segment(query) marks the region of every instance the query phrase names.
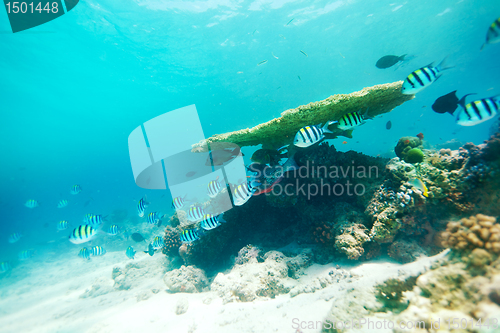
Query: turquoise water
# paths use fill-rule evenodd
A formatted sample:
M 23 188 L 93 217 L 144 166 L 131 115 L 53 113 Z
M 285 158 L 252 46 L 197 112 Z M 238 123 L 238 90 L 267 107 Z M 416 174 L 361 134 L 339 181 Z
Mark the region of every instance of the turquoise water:
M 453 139 L 478 144 L 487 138 L 493 120 L 473 127 L 459 127 L 452 116 L 435 114 L 430 108 L 435 99 L 454 90 L 460 95 L 475 92 L 480 99 L 500 93 L 498 83 L 500 75 L 499 45 L 489 45 L 480 53 L 488 27 L 500 14 L 498 0 L 478 1 L 317 1 L 313 2 L 287 1 L 127 1 L 82 1 L 69 13 L 51 22 L 23 32 L 12 34 L 5 11 L 0 10 L 0 88 L 2 119 L 0 127 L 2 162 L 0 184 L 0 261 L 15 259 L 21 249 L 36 248 L 41 256 L 75 249 L 66 239 L 69 232 L 56 233 L 55 226 L 62 218 L 78 225 L 84 213 L 109 215 L 118 210 L 126 210 L 129 216 L 135 215 L 137 202 L 146 193 L 156 209 L 167 211 L 171 201 L 168 192 L 145 190 L 135 186 L 128 153 L 127 136 L 140 124 L 163 113 L 195 103 L 206 136 L 251 127 L 276 117 L 284 110 L 323 99 L 334 94 L 355 92 L 365 87 L 402 80 L 413 70 L 449 56 L 449 63 L 455 66 L 413 100 L 355 130 L 354 137 L 342 146 L 343 138 L 331 141 L 340 150 L 353 150 L 372 155 L 387 154 L 401 136 L 423 133 L 430 144 L 440 144 Z M 406 53 L 416 57 L 401 67 L 382 70 L 375 67 L 376 60 L 387 54 L 401 55 Z M 17 230 L 25 236 L 14 245 L 7 242 L 7 236 Z M 37 199 L 41 206 L 31 210 L 23 206 L 27 199 Z M 70 196 L 69 191 L 77 183 L 84 189 L 78 196 Z M 59 199 L 69 199 L 68 208 L 56 209 Z M 391 120 L 392 130 L 386 130 L 385 123 Z

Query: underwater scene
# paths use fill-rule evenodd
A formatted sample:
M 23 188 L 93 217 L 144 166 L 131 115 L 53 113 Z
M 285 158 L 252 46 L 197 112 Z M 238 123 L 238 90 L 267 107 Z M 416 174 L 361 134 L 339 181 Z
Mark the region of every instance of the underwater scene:
M 35 0 L 14 2 L 6 0 L 0 14 L 1 178 L 0 209 L 0 332 L 140 332 L 385 333 L 500 332 L 500 2 L 496 0 L 377 0 L 249 0 L 121 0 Z

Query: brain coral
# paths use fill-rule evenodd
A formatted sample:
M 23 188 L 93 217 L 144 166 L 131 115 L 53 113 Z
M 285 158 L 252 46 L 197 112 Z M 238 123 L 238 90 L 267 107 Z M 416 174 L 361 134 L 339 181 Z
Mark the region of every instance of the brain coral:
M 466 251 L 478 248 L 482 248 L 492 253 L 500 254 L 500 223 L 496 223 L 496 218 L 480 214 L 468 218 L 464 218 L 456 222 L 449 222 L 446 230 L 442 235 L 443 245 L 452 249 L 460 251 Z

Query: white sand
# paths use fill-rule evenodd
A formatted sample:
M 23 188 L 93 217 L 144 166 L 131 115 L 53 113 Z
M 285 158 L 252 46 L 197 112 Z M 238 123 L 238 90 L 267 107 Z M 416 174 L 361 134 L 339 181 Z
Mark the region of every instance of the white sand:
M 350 267 L 351 271 L 360 277 L 350 282 L 344 280 L 310 294 L 301 294 L 292 298 L 288 294 L 279 296 L 274 299 L 264 299 L 246 303 L 230 303 L 223 305 L 222 300 L 212 292 L 193 294 L 169 294 L 162 279 L 169 261 L 160 253 L 152 257 L 138 252 L 136 260 L 127 260 L 122 252 L 111 252 L 102 257 L 94 257 L 89 263 L 73 256 L 49 263 L 38 261 L 25 262 L 13 271 L 0 277 L 0 332 L 7 332 L 218 332 L 299 332 L 293 326 L 294 322 L 323 321 L 331 309 L 333 302 L 338 302 L 349 290 L 369 287 L 390 277 L 396 277 L 403 271 L 414 274 L 428 267 L 435 258 L 425 258 L 410 264 L 402 265 L 381 260 Z M 130 284 L 129 290 L 116 290 L 113 286 L 112 267 L 123 267 L 132 261 L 139 268 L 130 270 L 125 282 Z M 316 276 L 328 272 L 336 264 L 324 265 L 312 265 L 300 279 L 305 283 Z M 187 312 L 179 315 L 175 313 L 177 303 L 181 301 L 188 304 Z M 302 332 L 319 332 L 319 329 L 303 329 Z M 90 293 L 99 296 L 83 298 L 79 297 Z M 92 289 L 92 285 L 99 285 L 99 289 Z

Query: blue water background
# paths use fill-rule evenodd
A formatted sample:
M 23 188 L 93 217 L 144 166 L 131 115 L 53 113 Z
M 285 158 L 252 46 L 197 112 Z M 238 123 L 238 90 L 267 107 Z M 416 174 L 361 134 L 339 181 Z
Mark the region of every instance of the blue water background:
M 423 132 L 428 143 L 439 144 L 455 138 L 463 142 L 480 143 L 487 138 L 492 121 L 473 127 L 458 127 L 452 116 L 435 114 L 430 107 L 436 98 L 457 89 L 459 95 L 474 92 L 481 98 L 500 93 L 500 45 L 489 45 L 480 53 L 488 27 L 500 14 L 500 5 L 497 0 L 385 1 L 217 1 L 213 2 L 159 1 L 82 1 L 69 13 L 51 22 L 24 32 L 12 34 L 5 11 L 0 9 L 0 89 L 1 103 L 0 142 L 2 161 L 0 168 L 0 261 L 14 258 L 19 250 L 30 248 L 65 250 L 78 248 L 65 240 L 70 231 L 55 233 L 56 222 L 66 218 L 76 227 L 85 213 L 108 215 L 119 208 L 135 217 L 137 200 L 147 193 L 154 210 L 169 211 L 170 201 L 168 192 L 143 190 L 135 185 L 128 156 L 127 137 L 140 124 L 165 112 L 195 103 L 206 136 L 253 126 L 279 116 L 282 111 L 341 93 L 350 93 L 369 86 L 403 80 L 411 71 L 449 55 L 449 64 L 455 66 L 413 100 L 355 130 L 353 139 L 340 138 L 331 142 L 340 150 L 353 150 L 375 155 L 390 152 L 400 137 Z M 407 53 L 416 56 L 405 67 L 382 70 L 373 66 L 380 57 L 389 54 L 401 55 Z M 16 230 L 26 235 L 17 244 L 7 244 L 7 236 Z M 23 205 L 29 199 L 37 199 L 41 206 L 31 211 Z M 68 194 L 73 184 L 80 184 L 84 191 L 76 197 Z M 69 199 L 69 206 L 62 209 L 55 208 L 59 199 Z M 391 131 L 384 128 L 389 119 L 392 123 Z

